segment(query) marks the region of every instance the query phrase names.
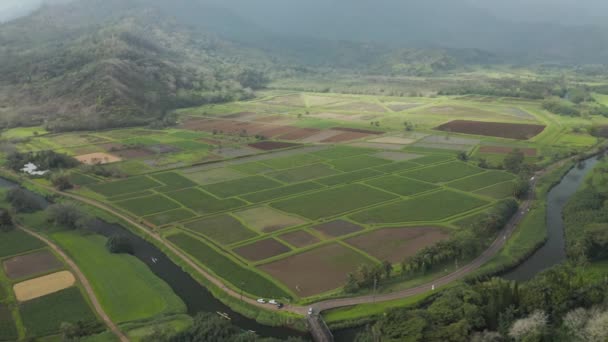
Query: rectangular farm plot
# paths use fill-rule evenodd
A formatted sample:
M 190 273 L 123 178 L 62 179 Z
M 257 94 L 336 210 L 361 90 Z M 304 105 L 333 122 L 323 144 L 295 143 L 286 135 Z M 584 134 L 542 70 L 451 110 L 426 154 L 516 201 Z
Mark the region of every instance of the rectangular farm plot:
M 301 225 L 306 223 L 306 221 L 301 219 L 267 207 L 258 207 L 256 208 L 249 209 L 242 211 L 236 212 L 233 214 L 243 220 L 247 225 L 260 232 L 267 233 L 290 227 Z
M 365 169 L 363 170 L 355 171 L 334 176 L 322 178 L 315 181 L 324 185 L 331 186 L 342 184 L 346 184 L 359 181 L 365 179 L 382 175 L 384 173 L 370 169 Z
M 18 256 L 8 259 L 3 262 L 4 269 L 7 276 L 12 279 L 19 279 L 29 277 L 35 275 L 40 274 L 59 269 L 63 266 L 62 262 L 57 259 L 55 255 L 48 250 L 40 251 L 24 255 Z
M 280 187 L 281 183 L 263 176 L 252 176 L 250 177 L 242 178 L 237 180 L 229 181 L 203 186 L 204 190 L 212 194 L 221 198 L 226 198 L 265 190 Z
M 239 197 L 253 203 L 259 203 L 293 195 L 298 194 L 305 192 L 316 190 L 323 188 L 323 186 L 319 184 L 312 182 L 306 182 L 297 184 L 285 186 L 278 188 L 262 191 Z
M 67 270 L 55 273 L 18 283 L 13 286 L 13 290 L 18 301 L 22 302 L 45 296 L 68 288 L 75 284 L 76 280 L 73 274 Z
M 41 297 L 21 304 L 19 308 L 24 325 L 27 331 L 28 336 L 45 336 L 60 332 L 62 322 L 73 323 L 82 322 L 86 324 L 97 321 L 96 317 L 92 311 L 78 288 L 73 287 L 44 297 Z
M 325 190 L 272 203 L 271 206 L 280 210 L 299 215 L 314 220 L 333 216 L 390 200 L 396 198 L 394 195 L 359 184 L 352 184 L 346 186 Z
M 109 197 L 116 196 L 143 191 L 162 186 L 162 184 L 142 175 L 141 177 L 135 177 L 124 180 L 109 182 L 99 183 L 89 186 L 90 189 L 104 196 Z
M 354 223 L 344 220 L 337 220 L 325 223 L 312 227 L 312 228 L 327 237 L 338 237 L 346 235 L 360 231 L 364 229 L 364 228 Z
M 371 209 L 352 215 L 351 218 L 357 222 L 372 224 L 394 224 L 411 222 L 432 221 L 440 221 L 452 216 L 473 210 L 489 203 L 490 202 L 457 192 L 445 190 L 417 197 L 413 199 L 405 200 Z
M 20 230 L 14 230 L 9 232 L 0 232 L 0 258 L 18 254 L 37 249 L 41 248 L 46 245 L 39 240 Z
M 155 195 L 151 196 L 138 198 L 117 202 L 115 202 L 115 205 L 128 211 L 138 216 L 145 216 L 157 213 L 179 208 L 180 205 L 164 196 L 160 195 Z
M 371 155 L 375 157 L 398 162 L 402 161 L 406 161 L 416 159 L 421 157 L 421 155 L 411 153 L 397 152 L 392 152 L 388 151 L 390 152 L 381 152 Z
M 411 161 L 421 165 L 430 165 L 443 162 L 446 162 L 454 159 L 454 157 L 443 155 L 428 155 L 426 156 Z
M 439 126 L 434 129 L 444 131 L 475 135 L 487 136 L 504 138 L 522 140 L 527 140 L 532 138 L 544 131 L 545 127 L 541 125 L 527 124 L 504 123 L 494 122 L 468 121 L 466 120 L 455 120 Z
M 328 159 L 338 159 L 356 156 L 369 153 L 373 151 L 373 150 L 361 148 L 346 146 L 339 145 L 332 148 L 310 153 L 321 158 Z
M 188 178 L 198 183 L 203 185 L 207 184 L 211 184 L 229 181 L 236 180 L 248 176 L 245 174 L 229 168 L 217 168 L 215 169 L 207 170 L 195 172 L 188 172 L 188 170 L 183 171 Z
M 247 260 L 256 262 L 286 253 L 290 251 L 291 249 L 282 243 L 272 238 L 260 240 L 244 246 L 239 247 L 234 249 L 233 252 Z
M 224 245 L 228 245 L 255 237 L 257 234 L 253 231 L 245 227 L 239 220 L 228 214 L 224 214 L 216 216 L 201 219 L 184 224 L 184 227 L 194 232 L 201 234 L 210 239 L 216 242 Z
M 268 176 L 283 182 L 288 183 L 294 183 L 301 182 L 323 177 L 334 175 L 340 172 L 337 171 L 325 164 L 314 164 L 311 165 L 275 172 L 267 174 Z
M 289 169 L 312 164 L 321 162 L 324 160 L 319 157 L 312 154 L 299 154 L 290 156 L 271 159 L 260 161 L 260 163 L 264 164 L 274 169 L 279 170 Z
M 120 157 L 107 153 L 96 152 L 98 153 L 93 153 L 76 156 L 75 158 L 79 161 L 84 164 L 91 165 L 99 165 L 113 163 L 118 162 L 123 160 Z
M 177 173 L 173 172 L 167 172 L 169 173 L 164 173 L 152 175 L 151 177 L 158 181 L 159 181 L 168 186 L 166 188 L 176 190 L 196 186 L 197 184 L 185 177 Z
M 331 244 L 273 262 L 257 267 L 280 281 L 295 293 L 302 297 L 306 297 L 315 295 L 339 288 L 345 284 L 348 273 L 354 272 L 357 268 L 363 264 L 372 264 L 372 261 L 360 254 L 348 248 L 338 244 Z
M 496 184 L 492 186 L 481 189 L 475 192 L 475 194 L 490 197 L 496 199 L 502 199 L 507 198 L 513 196 L 515 186 L 515 182 L 504 182 L 502 183 Z
M 392 173 L 399 172 L 421 167 L 422 166 L 418 164 L 413 162 L 406 161 L 402 162 L 398 162 L 384 165 L 377 167 L 375 167 L 372 169 L 380 171 L 384 173 Z
M 203 265 L 219 276 L 235 286 L 244 288 L 245 291 L 253 295 L 270 298 L 278 298 L 291 297 L 288 293 L 279 287 L 270 280 L 259 274 L 241 265 L 199 240 L 182 233 L 167 237 L 168 240 L 182 250 L 193 257 Z
M 185 220 L 192 218 L 196 216 L 192 211 L 182 208 L 177 209 L 159 213 L 144 217 L 143 219 L 148 222 L 156 226 L 163 226 L 172 223 Z
M 431 183 L 445 183 L 462 178 L 478 174 L 484 172 L 484 170 L 474 166 L 461 162 L 451 162 L 453 163 L 444 164 L 408 172 L 400 174 L 406 177 Z
M 248 162 L 250 163 L 239 164 L 230 166 L 230 168 L 243 173 L 253 175 L 267 173 L 272 171 L 276 171 L 274 169 L 266 165 L 256 162 Z M 245 176 L 244 174 L 243 177 Z
M 365 183 L 377 188 L 403 196 L 411 196 L 440 188 L 435 185 L 398 176 L 392 175 L 368 181 Z
M 408 228 L 387 228 L 377 230 L 347 239 L 346 242 L 382 261 L 388 261 L 392 263 L 397 263 L 401 262 L 406 258 L 414 255 L 423 248 L 433 245 L 438 242 L 446 239 L 450 236 L 444 229 L 433 227 L 410 227 Z
M 500 183 L 514 180 L 515 176 L 511 174 L 505 172 L 497 171 L 490 171 L 484 173 L 469 177 L 453 182 L 447 184 L 447 186 L 457 189 L 469 192 L 484 188 L 490 186 Z
M 328 163 L 338 170 L 346 172 L 359 170 L 361 169 L 375 167 L 393 162 L 388 160 L 365 155 L 350 157 L 329 161 Z
M 297 230 L 280 235 L 278 238 L 298 248 L 305 247 L 316 243 L 320 241 L 320 239 L 312 234 L 304 230 Z
M 18 340 L 18 334 L 11 310 L 7 306 L 0 304 L 0 341 L 14 341 Z
M 234 209 L 245 205 L 245 202 L 238 199 L 231 199 L 221 200 L 196 188 L 192 188 L 184 190 L 165 194 L 169 197 L 175 200 L 190 209 L 201 214 L 209 214 Z

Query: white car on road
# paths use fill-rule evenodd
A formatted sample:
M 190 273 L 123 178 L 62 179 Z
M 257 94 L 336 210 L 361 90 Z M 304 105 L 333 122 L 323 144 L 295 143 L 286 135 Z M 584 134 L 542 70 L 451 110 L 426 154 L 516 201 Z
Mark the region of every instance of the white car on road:
M 266 300 L 261 298 L 256 300 L 258 301 L 256 302 L 263 304 L 267 303 L 266 302 Z
M 272 299 L 268 301 L 268 303 L 273 305 L 277 305 L 279 303 L 274 299 Z

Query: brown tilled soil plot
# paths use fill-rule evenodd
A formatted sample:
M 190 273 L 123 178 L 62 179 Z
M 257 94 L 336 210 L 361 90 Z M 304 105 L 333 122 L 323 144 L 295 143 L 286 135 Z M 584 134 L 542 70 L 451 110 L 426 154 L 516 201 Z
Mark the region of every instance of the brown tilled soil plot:
M 315 134 L 303 139 L 301 139 L 302 142 L 309 143 L 317 143 L 335 136 L 342 134 L 344 132 L 332 130 L 324 130 Z
M 222 116 L 224 118 L 234 119 L 247 120 L 255 118 L 257 115 L 256 113 L 252 112 L 242 112 L 238 113 L 235 113 Z
M 306 297 L 329 291 L 340 287 L 344 285 L 346 281 L 348 273 L 354 272 L 357 268 L 363 264 L 371 264 L 370 260 L 350 249 L 338 244 L 330 244 L 267 264 L 259 266 L 260 269 L 266 272 L 283 283 L 299 296 Z
M 298 146 L 301 144 L 283 142 L 275 141 L 260 141 L 262 142 L 258 142 L 250 144 L 247 146 L 252 147 L 261 150 L 267 151 L 288 148 Z
M 366 133 L 348 132 L 344 132 L 346 133 L 339 134 L 335 136 L 328 138 L 320 142 L 327 143 L 337 143 L 351 141 L 365 138 L 369 136 L 370 135 Z
M 480 153 L 499 154 L 508 154 L 515 150 L 516 148 L 509 147 L 491 146 L 482 146 L 479 150 Z M 519 148 L 519 150 L 523 152 L 525 156 L 532 157 L 538 156 L 537 155 L 537 150 L 534 148 Z
M 62 263 L 48 250 L 45 250 L 37 252 L 15 257 L 6 260 L 2 263 L 7 276 L 12 279 L 16 279 L 28 277 L 34 275 L 48 272 L 62 267 Z
M 79 161 L 84 164 L 91 165 L 106 164 L 118 162 L 123 160 L 121 158 L 115 155 L 107 153 L 92 153 L 76 156 L 75 158 Z
M 378 230 L 351 238 L 347 239 L 346 242 L 362 250 L 380 260 L 395 263 L 401 262 L 406 258 L 412 256 L 425 247 L 432 245 L 440 241 L 448 238 L 449 234 L 437 227 L 417 227 L 413 228 L 387 228 Z
M 329 237 L 337 237 L 363 230 L 363 227 L 355 224 L 348 221 L 341 220 L 337 220 L 326 223 L 320 224 L 312 228 Z
M 266 259 L 282 254 L 289 252 L 290 248 L 285 245 L 274 239 L 268 239 L 257 241 L 248 245 L 242 246 L 235 249 L 234 248 L 234 252 L 244 258 L 251 261 L 258 261 Z
M 498 137 L 511 139 L 524 140 L 530 139 L 541 133 L 546 127 L 541 125 L 525 124 L 502 123 L 494 122 L 486 122 L 462 120 L 455 120 L 439 126 L 435 129 L 443 131 L 486 136 Z
M 317 129 L 307 128 L 298 128 L 291 131 L 286 134 L 279 136 L 280 139 L 287 140 L 299 140 L 307 138 L 316 134 L 320 132 L 321 131 Z
M 297 230 L 299 231 L 290 232 L 279 236 L 279 238 L 298 248 L 305 247 L 311 245 L 320 241 L 320 239 L 306 231 L 302 230 Z
M 134 148 L 130 149 L 127 149 L 115 152 L 113 152 L 114 154 L 119 156 L 124 159 L 130 159 L 148 157 L 154 155 L 154 153 L 153 152 L 146 149 L 138 148 Z

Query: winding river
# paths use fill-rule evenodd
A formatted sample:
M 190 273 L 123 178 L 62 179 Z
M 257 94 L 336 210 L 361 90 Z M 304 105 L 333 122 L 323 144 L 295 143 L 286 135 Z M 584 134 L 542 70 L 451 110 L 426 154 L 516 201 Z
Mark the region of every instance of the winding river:
M 155 246 L 118 224 L 112 224 L 99 220 L 95 220 L 91 227 L 94 232 L 107 237 L 117 234 L 128 236 L 132 243 L 134 250 L 134 256 L 146 264 L 155 275 L 167 282 L 176 294 L 186 303 L 189 315 L 194 315 L 199 312 L 220 312 L 228 314 L 233 324 L 244 330 L 253 330 L 261 336 L 284 339 L 290 336 L 308 336 L 298 331 L 283 327 L 273 327 L 262 325 L 235 312 L 214 297 L 205 287 L 201 285 L 172 261 Z M 538 273 L 565 260 L 566 256 L 565 250 L 564 227 L 562 216 L 562 210 L 569 200 L 577 191 L 583 183 L 587 174 L 592 171 L 599 159 L 595 157 L 585 161 L 582 167 L 576 167 L 569 171 L 559 184 L 549 192 L 547 200 L 547 221 L 548 237 L 547 242 L 530 257 L 516 268 L 502 276 L 507 279 L 522 281 L 528 280 Z M 335 336 L 336 341 L 351 341 L 361 328 L 353 328 L 336 331 Z M 12 187 L 17 185 L 7 180 L 0 178 L 0 187 Z

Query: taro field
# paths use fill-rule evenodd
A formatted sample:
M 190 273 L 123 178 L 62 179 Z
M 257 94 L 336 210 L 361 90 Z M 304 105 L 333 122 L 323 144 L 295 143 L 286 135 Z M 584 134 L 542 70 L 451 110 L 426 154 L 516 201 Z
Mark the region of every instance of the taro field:
M 44 338 L 50 336 L 59 334 L 62 322 L 75 323 L 80 322 L 93 325 L 97 324 L 98 320 L 72 273 L 66 269 L 64 262 L 41 242 L 20 230 L 14 230 L 10 232 L 0 232 L 0 341 L 9 341 Z
M 456 159 L 455 154 L 403 151 L 382 152 L 376 148 L 341 145 L 306 146 L 218 162 L 85 185 L 81 193 L 100 199 L 157 231 L 171 244 L 182 250 L 194 260 L 230 285 L 253 297 L 290 298 L 295 301 L 338 293 L 348 274 L 364 264 L 376 264 L 385 261 L 397 263 L 421 249 L 450 237 L 457 227 L 453 222 L 484 212 L 502 198 L 510 197 L 516 176 L 503 171 L 489 171 Z

